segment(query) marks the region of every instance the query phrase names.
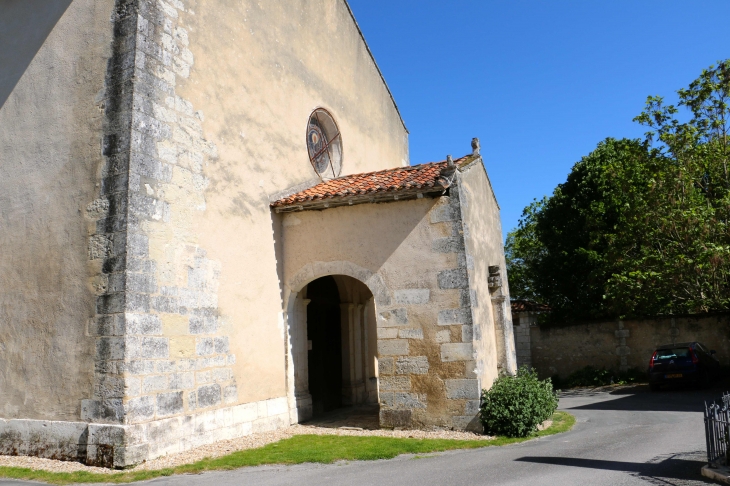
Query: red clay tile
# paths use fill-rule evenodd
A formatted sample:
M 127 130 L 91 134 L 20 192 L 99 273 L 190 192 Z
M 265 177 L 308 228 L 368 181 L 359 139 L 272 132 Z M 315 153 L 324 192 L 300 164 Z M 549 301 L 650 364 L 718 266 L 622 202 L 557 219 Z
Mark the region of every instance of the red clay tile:
M 512 313 L 529 312 L 546 312 L 551 309 L 545 304 L 541 304 L 526 300 L 511 300 L 511 309 Z
M 447 162 L 441 162 L 429 163 L 413 166 L 393 168 L 374 172 L 348 175 L 320 183 L 310 188 L 271 203 L 271 207 L 280 207 L 315 201 L 322 201 L 333 198 L 368 194 L 385 193 L 395 193 L 405 190 L 446 187 L 442 175 L 447 170 Z M 454 160 L 457 165 L 464 161 L 469 156 Z

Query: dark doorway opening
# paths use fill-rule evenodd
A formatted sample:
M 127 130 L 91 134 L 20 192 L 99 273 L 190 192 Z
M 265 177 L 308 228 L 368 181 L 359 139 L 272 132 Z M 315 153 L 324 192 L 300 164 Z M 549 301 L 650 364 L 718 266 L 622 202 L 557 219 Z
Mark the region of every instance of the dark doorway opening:
M 340 298 L 338 288 L 334 278 L 329 276 L 316 279 L 307 286 L 307 299 L 311 300 L 307 307 L 307 338 L 310 344 L 308 353 L 309 389 L 312 399 L 313 415 L 317 416 L 342 406 L 342 366 L 341 319 Z

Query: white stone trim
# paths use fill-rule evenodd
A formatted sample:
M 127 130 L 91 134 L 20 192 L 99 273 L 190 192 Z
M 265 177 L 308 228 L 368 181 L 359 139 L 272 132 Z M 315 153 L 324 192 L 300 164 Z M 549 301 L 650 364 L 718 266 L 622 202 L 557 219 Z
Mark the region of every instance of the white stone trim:
M 287 396 L 276 398 L 132 425 L 116 425 L 63 421 L 52 421 L 25 419 L 0 419 L 0 454 L 34 456 L 81 462 L 119 468 L 137 464 L 170 454 L 178 453 L 218 441 L 232 439 L 256 433 L 279 429 L 290 425 Z

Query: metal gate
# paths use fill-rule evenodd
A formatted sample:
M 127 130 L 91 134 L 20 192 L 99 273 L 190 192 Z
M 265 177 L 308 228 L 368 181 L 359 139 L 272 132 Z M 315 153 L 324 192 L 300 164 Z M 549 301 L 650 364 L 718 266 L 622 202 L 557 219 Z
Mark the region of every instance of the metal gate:
M 705 412 L 704 417 L 707 449 L 708 463 L 710 467 L 716 467 L 724 465 L 730 465 L 730 457 L 728 457 L 728 452 L 730 448 L 730 393 L 725 393 L 722 397 L 709 403 L 705 402 Z

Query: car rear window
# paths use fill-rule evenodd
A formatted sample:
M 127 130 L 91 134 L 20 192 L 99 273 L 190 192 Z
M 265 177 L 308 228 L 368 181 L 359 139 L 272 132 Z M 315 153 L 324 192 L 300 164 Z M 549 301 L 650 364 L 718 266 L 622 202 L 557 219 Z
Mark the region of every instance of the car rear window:
M 657 354 L 655 359 L 659 360 L 664 359 L 691 358 L 689 347 L 682 347 L 680 348 L 667 349 L 661 350 L 657 350 Z

